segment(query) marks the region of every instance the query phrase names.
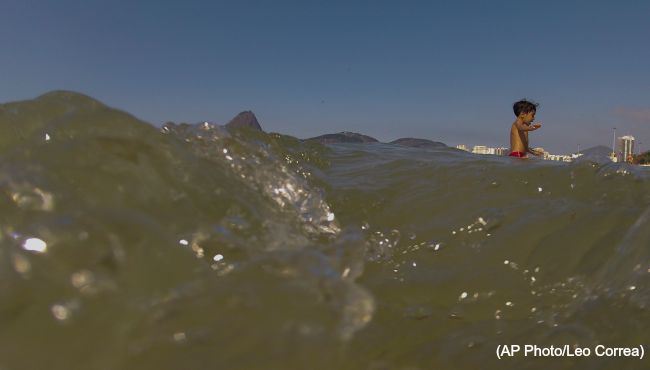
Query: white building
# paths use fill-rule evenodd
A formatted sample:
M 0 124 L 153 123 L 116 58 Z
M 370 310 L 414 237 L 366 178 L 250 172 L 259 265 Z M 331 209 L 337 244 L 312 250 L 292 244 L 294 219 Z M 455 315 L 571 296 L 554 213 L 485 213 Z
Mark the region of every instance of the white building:
M 468 150 L 467 146 L 463 144 L 460 144 L 456 146 L 456 148 L 461 150 L 468 151 Z
M 570 162 L 572 161 L 573 157 L 569 155 L 558 155 L 545 153 L 545 155 L 544 159 L 549 160 L 557 161 Z
M 496 147 L 498 148 L 484 146 L 482 145 L 476 145 L 478 146 L 474 146 L 471 152 L 475 154 L 501 155 L 508 155 L 509 153 L 509 149 L 504 147 Z
M 632 135 L 627 135 L 618 138 L 618 144 L 617 153 L 619 157 L 619 161 L 624 162 L 630 161 L 634 153 L 634 143 L 635 139 Z
M 494 148 L 489 148 L 485 146 L 479 145 L 478 146 L 474 146 L 472 150 L 472 153 L 477 154 L 494 154 L 492 153 L 494 152 L 490 153 L 490 149 L 494 150 L 492 149 Z

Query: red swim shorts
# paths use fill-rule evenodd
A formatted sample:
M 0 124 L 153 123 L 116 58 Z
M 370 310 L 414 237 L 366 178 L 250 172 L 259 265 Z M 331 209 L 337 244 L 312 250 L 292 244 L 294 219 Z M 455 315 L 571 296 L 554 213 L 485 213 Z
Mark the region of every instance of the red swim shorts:
M 509 156 L 513 157 L 522 158 L 526 158 L 526 153 L 517 151 L 516 151 L 509 153 Z

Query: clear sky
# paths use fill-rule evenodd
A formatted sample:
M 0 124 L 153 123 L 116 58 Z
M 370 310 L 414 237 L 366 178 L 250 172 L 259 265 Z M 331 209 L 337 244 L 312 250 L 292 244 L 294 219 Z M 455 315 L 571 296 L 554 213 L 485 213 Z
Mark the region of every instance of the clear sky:
M 225 123 L 242 110 L 254 110 L 265 131 L 275 131 L 303 138 L 346 130 L 367 134 L 383 141 L 410 136 L 440 141 L 450 144 L 508 146 L 508 130 L 514 118 L 510 105 L 522 97 L 540 102 L 537 118 L 544 126 L 531 135 L 531 144 L 560 154 L 599 144 L 611 145 L 613 132 L 634 135 L 644 151 L 650 147 L 650 0 L 537 1 L 378 1 L 281 1 L 201 1 L 69 0 L 47 1 L 0 0 L 0 102 L 28 99 L 57 88 L 82 92 L 157 125 L 169 121 Z

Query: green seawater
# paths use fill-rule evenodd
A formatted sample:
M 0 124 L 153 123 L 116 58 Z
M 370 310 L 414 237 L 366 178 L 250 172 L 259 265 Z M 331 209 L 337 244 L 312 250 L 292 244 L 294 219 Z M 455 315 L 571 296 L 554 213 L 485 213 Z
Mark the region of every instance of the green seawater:
M 648 359 L 596 357 L 580 358 L 496 358 L 498 344 L 635 347 L 650 344 L 650 178 L 646 169 L 589 157 L 570 164 L 474 155 L 450 148 L 418 149 L 386 144 L 338 144 L 325 146 L 282 135 L 240 130 L 232 132 L 213 124 L 153 126 L 80 94 L 54 91 L 29 101 L 0 104 L 0 369 L 121 369 L 130 370 L 201 369 L 648 369 Z

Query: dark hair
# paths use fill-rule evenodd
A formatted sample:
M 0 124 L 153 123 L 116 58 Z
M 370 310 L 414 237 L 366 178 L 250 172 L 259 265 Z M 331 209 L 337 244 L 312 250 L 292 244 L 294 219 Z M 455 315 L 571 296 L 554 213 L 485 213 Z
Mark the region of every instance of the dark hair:
M 519 101 L 515 103 L 514 102 L 513 109 L 514 113 L 517 117 L 522 113 L 536 112 L 536 108 L 537 108 L 539 104 L 529 101 L 525 99 L 523 99 Z

